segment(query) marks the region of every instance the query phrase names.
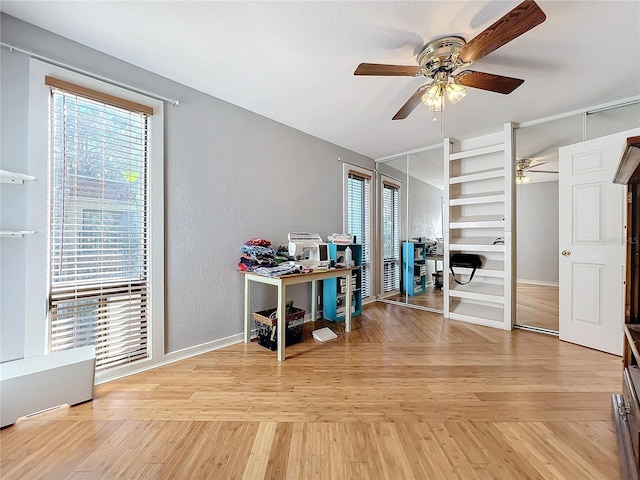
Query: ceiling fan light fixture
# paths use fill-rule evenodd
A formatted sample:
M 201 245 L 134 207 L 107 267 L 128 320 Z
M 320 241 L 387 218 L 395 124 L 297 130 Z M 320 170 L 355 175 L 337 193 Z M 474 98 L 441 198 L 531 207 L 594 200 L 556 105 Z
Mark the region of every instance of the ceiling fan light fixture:
M 421 98 L 422 102 L 427 106 L 429 110 L 437 112 L 444 110 L 445 107 L 444 102 L 444 91 L 443 86 L 439 83 L 434 82 L 427 88 Z
M 443 75 L 425 89 L 421 98 L 422 101 L 431 111 L 438 112 L 445 110 L 445 95 L 453 105 L 458 102 L 466 95 L 466 90 L 463 86 L 447 80 L 445 75 Z
M 466 96 L 466 89 L 462 86 L 458 84 L 454 83 L 448 83 L 445 88 L 446 93 L 447 97 L 452 104 L 456 103 Z
M 519 184 L 526 184 L 530 183 L 531 179 L 524 174 L 524 172 L 519 170 L 516 174 L 516 183 Z

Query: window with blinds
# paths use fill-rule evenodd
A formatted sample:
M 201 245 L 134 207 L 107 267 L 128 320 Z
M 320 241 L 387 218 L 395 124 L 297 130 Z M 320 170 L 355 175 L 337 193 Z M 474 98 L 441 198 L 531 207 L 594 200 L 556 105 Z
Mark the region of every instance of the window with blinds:
M 371 249 L 371 231 L 370 227 L 371 209 L 371 202 L 370 185 L 371 177 L 366 175 L 361 172 L 350 170 L 347 177 L 347 232 L 352 235 L 356 236 L 356 242 L 362 245 L 362 298 L 370 297 L 371 288 L 371 267 L 370 263 Z
M 50 169 L 51 173 L 49 335 L 50 352 L 91 345 L 96 347 L 96 370 L 103 370 L 148 357 L 148 293 L 149 289 L 148 174 L 149 117 L 153 109 L 47 76 L 45 82 L 50 88 Z
M 383 292 L 388 292 L 400 289 L 400 221 L 399 198 L 399 186 L 385 181 L 383 184 L 383 210 L 382 214 L 383 226 Z

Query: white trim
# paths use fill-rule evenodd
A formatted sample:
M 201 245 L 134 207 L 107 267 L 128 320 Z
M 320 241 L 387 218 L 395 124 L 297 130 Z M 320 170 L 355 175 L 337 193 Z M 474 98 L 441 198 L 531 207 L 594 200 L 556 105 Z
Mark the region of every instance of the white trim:
M 231 336 L 197 345 L 172 352 L 165 355 L 165 360 L 163 364 L 171 363 L 198 355 L 223 348 L 243 342 L 243 333 L 239 333 Z M 255 336 L 252 329 L 252 338 Z
M 31 58 L 29 69 L 29 118 L 28 135 L 29 143 L 27 171 L 43 181 L 29 183 L 27 194 L 27 224 L 42 234 L 28 237 L 26 247 L 25 314 L 25 357 L 45 354 L 47 350 L 47 315 L 49 237 L 49 195 L 50 179 L 49 172 L 48 127 L 49 89 L 44 82 L 45 75 L 54 75 L 58 78 L 153 107 L 154 115 L 150 117 L 150 156 L 148 164 L 149 187 L 150 276 L 149 280 L 150 342 L 149 359 L 116 369 L 118 372 L 132 370 L 137 371 L 141 365 L 150 366 L 161 364 L 164 360 L 164 312 L 165 308 L 164 293 L 164 145 L 164 105 L 162 101 L 44 62 Z
M 165 354 L 162 362 L 150 364 L 148 361 L 144 361 L 117 369 L 110 370 L 96 374 L 96 385 L 104 383 L 147 371 L 172 363 L 217 350 L 244 342 L 244 333 L 239 333 L 220 339 L 189 347 Z M 314 322 L 310 313 L 306 313 L 304 319 L 304 323 Z M 255 338 L 255 330 L 251 329 L 251 338 Z M 320 311 L 320 318 L 322 318 L 322 312 Z
M 440 143 L 421 148 L 412 150 L 389 156 L 376 159 L 375 160 L 376 163 L 383 162 L 399 158 L 399 157 L 406 156 L 417 153 L 422 153 L 420 152 L 435 150 L 443 147 L 443 142 Z
M 533 285 L 548 286 L 559 287 L 559 283 L 555 282 L 549 282 L 533 280 L 519 279 L 517 279 L 517 283 L 528 284 Z
M 583 108 L 576 110 L 567 112 L 560 114 L 524 122 L 518 124 L 514 124 L 515 128 L 524 128 L 566 118 L 579 115 L 597 113 L 597 112 L 630 105 L 640 102 L 640 95 L 614 101 Z
M 546 117 L 520 123 L 513 123 L 513 128 L 516 129 L 533 126 L 582 114 L 588 115 L 615 108 L 623 107 L 635 104 L 640 103 L 640 96 L 634 96 L 614 101 L 605 103 Z M 406 155 L 432 150 L 443 147 L 443 142 L 429 146 L 399 153 L 384 157 L 379 158 L 374 160 L 376 163 L 391 160 Z
M 346 163 L 361 169 L 366 170 L 371 170 L 371 167 L 364 165 L 357 164 L 352 162 L 348 160 L 345 160 L 341 157 L 337 157 L 336 161 L 337 160 L 340 163 Z
M 141 362 L 134 367 L 134 364 L 130 365 L 128 369 L 113 369 L 113 372 L 108 371 L 100 373 L 96 375 L 96 385 L 126 377 L 135 374 L 140 373 L 182 360 L 243 342 L 243 333 L 239 333 L 228 337 L 179 350 L 164 355 L 164 360 L 158 363 L 142 365 L 140 364 L 148 362 Z M 115 373 L 117 370 L 117 374 L 109 376 L 103 375 L 107 373 Z

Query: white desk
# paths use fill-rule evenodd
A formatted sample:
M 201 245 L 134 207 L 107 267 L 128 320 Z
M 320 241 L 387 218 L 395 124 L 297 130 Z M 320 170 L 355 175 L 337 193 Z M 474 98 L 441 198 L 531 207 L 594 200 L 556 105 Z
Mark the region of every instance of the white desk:
M 433 260 L 434 262 L 434 272 L 438 272 L 438 262 L 443 262 L 443 266 L 444 264 L 444 255 L 426 255 L 426 260 Z M 441 290 L 443 287 L 443 283 L 441 283 L 439 287 Z M 434 283 L 434 288 L 436 288 L 436 286 L 437 282 Z M 444 278 L 443 276 L 442 281 L 443 282 L 444 282 Z M 444 275 L 444 271 L 443 274 Z
M 311 282 L 311 288 L 312 320 L 315 321 L 317 316 L 317 281 L 337 277 L 346 277 L 346 293 L 345 332 L 351 332 L 351 311 L 352 279 L 351 272 L 358 267 L 338 268 L 327 270 L 317 270 L 311 273 L 286 275 L 273 278 L 256 274 L 252 272 L 242 272 L 245 277 L 244 335 L 244 343 L 250 343 L 251 339 L 252 314 L 251 309 L 251 286 L 252 282 L 274 285 L 278 287 L 277 324 L 277 344 L 278 360 L 282 362 L 285 358 L 286 319 L 284 314 L 286 299 L 286 286 Z

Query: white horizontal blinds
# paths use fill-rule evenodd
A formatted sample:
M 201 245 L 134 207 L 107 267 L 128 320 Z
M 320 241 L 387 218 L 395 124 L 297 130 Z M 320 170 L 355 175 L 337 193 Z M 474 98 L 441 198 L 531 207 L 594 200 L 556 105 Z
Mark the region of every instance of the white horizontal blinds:
M 51 202 L 50 223 L 50 306 L 49 347 L 52 352 L 87 345 L 96 345 L 96 369 L 101 370 L 148 357 L 148 195 L 147 180 L 149 128 L 148 121 L 149 110 L 143 111 L 135 104 L 109 96 L 101 98 L 87 89 L 46 77 L 46 82 L 51 88 L 50 109 Z
M 388 292 L 400 289 L 400 221 L 399 200 L 400 186 L 386 181 L 383 184 L 383 292 Z
M 362 298 L 370 297 L 371 285 L 371 267 L 370 263 L 371 249 L 371 230 L 370 226 L 371 208 L 371 200 L 370 191 L 371 177 L 359 172 L 353 171 L 349 171 L 347 181 L 347 229 L 349 234 L 356 236 L 356 242 L 362 245 Z

